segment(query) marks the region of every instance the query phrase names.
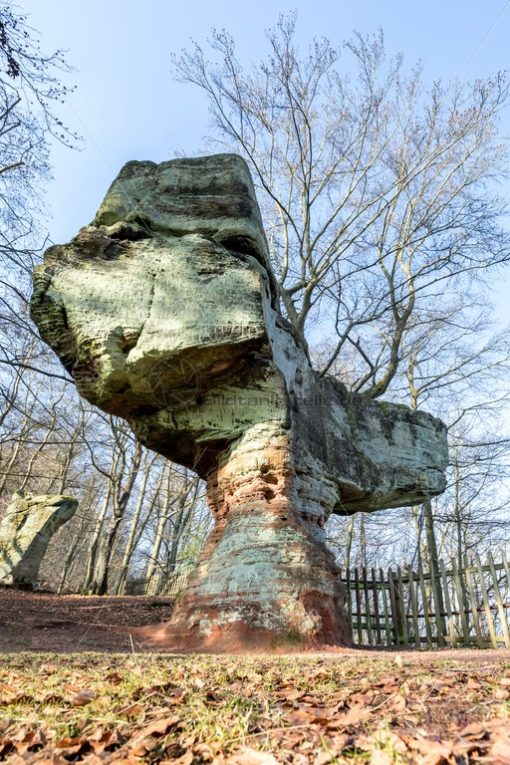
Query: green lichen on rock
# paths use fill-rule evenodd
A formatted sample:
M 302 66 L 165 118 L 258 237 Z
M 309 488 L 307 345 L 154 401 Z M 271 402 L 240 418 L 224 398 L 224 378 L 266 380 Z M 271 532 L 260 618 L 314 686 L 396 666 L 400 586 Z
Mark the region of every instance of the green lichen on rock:
M 57 530 L 65 523 L 72 518 L 78 506 L 78 502 L 74 498 L 62 495 L 46 495 L 34 496 L 29 493 L 17 493 L 12 496 L 12 500 L 0 522 L 0 584 L 31 588 L 37 585 L 39 569 L 49 543 Z

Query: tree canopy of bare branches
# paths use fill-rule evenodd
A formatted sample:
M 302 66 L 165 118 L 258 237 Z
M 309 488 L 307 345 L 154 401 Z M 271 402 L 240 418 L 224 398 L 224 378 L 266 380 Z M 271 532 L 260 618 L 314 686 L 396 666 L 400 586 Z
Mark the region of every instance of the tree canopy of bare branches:
M 490 267 L 509 261 L 510 238 L 502 223 L 507 203 L 496 194 L 494 181 L 505 176 L 509 144 L 498 133 L 499 112 L 509 99 L 509 81 L 503 73 L 472 83 L 425 83 L 421 66 L 406 70 L 402 56 L 387 57 L 382 31 L 374 36 L 356 35 L 339 50 L 325 38 L 315 39 L 303 54 L 296 43 L 296 14 L 289 14 L 267 33 L 269 52 L 258 64 L 243 67 L 232 37 L 224 30 L 213 32 L 206 52 L 198 43 L 173 59 L 178 79 L 202 88 L 208 99 L 212 121 L 211 141 L 245 156 L 255 177 L 266 223 L 273 266 L 284 311 L 303 340 L 316 342 L 318 338 L 328 337 L 327 353 L 321 354 L 322 373 L 347 360 L 353 371 L 352 387 L 374 397 L 385 393 L 400 369 L 407 337 L 429 312 L 431 303 L 442 306 L 444 291 L 466 289 Z

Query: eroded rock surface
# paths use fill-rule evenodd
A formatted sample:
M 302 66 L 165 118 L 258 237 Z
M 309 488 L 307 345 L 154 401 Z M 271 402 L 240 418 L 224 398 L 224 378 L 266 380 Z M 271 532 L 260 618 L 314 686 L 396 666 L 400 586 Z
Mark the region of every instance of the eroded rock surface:
M 28 493 L 15 493 L 10 504 L 0 522 L 0 584 L 19 586 L 31 588 L 36 587 L 40 566 L 52 537 L 61 526 L 73 517 L 78 505 L 75 499 L 61 495 L 46 495 L 34 496 Z
M 332 512 L 341 514 L 415 504 L 443 491 L 446 460 L 446 429 L 441 422 L 428 414 L 350 394 L 344 385 L 331 378 L 320 379 L 311 368 L 305 352 L 280 313 L 268 263 L 268 251 L 249 171 L 243 160 L 233 154 L 163 162 L 129 162 L 112 185 L 92 225 L 84 227 L 70 244 L 48 249 L 44 265 L 36 269 L 32 313 L 44 340 L 57 352 L 83 396 L 106 411 L 127 418 L 142 443 L 173 460 L 197 471 L 207 481 L 208 499 L 217 523 L 197 569 L 164 632 L 178 646 L 227 647 L 241 641 L 348 643 L 349 635 L 336 565 L 325 545 L 324 523 Z

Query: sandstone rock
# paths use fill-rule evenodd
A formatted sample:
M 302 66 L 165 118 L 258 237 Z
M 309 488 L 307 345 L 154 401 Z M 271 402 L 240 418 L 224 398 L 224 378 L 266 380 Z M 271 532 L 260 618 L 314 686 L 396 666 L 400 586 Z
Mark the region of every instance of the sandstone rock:
M 12 497 L 12 501 L 0 522 L 0 584 L 9 584 L 33 588 L 37 583 L 39 569 L 49 543 L 55 532 L 75 514 L 78 504 L 75 499 L 63 495 L 50 496 L 46 495 L 36 496 L 16 492 Z
M 335 563 L 325 544 L 324 523 L 332 512 L 341 514 L 415 504 L 443 491 L 447 454 L 445 425 L 428 414 L 350 394 L 344 385 L 331 378 L 320 379 L 312 369 L 306 354 L 279 311 L 262 224 L 248 168 L 235 154 L 163 162 L 129 162 L 113 183 L 92 225 L 84 227 L 69 245 L 50 247 L 35 274 L 32 313 L 44 340 L 57 352 L 83 396 L 108 412 L 127 418 L 140 440 L 150 448 L 198 472 L 207 481 L 208 499 L 217 523 L 197 568 L 164 634 L 171 635 L 174 643 L 205 647 L 265 640 L 346 643 L 349 635 Z

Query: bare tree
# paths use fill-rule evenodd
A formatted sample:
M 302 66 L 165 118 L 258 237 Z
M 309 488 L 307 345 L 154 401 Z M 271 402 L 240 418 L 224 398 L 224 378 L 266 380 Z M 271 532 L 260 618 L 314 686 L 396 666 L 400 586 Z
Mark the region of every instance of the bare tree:
M 212 142 L 244 155 L 257 183 L 267 230 L 274 271 L 285 312 L 298 333 L 309 340 L 321 335 L 335 339 L 322 364 L 322 373 L 355 354 L 353 388 L 373 397 L 385 393 L 400 368 L 406 337 L 432 302 L 438 306 L 447 284 L 458 291 L 489 267 L 510 259 L 510 239 L 501 222 L 506 206 L 487 185 L 504 174 L 508 147 L 497 131 L 498 115 L 510 96 L 504 73 L 469 85 L 435 83 L 428 89 L 418 66 L 406 74 L 401 56 L 386 58 L 382 33 L 369 38 L 357 35 L 342 48 L 355 74 L 349 76 L 340 65 L 340 51 L 325 38 L 315 39 L 302 56 L 295 41 L 296 14 L 289 15 L 267 32 L 269 54 L 257 65 L 244 69 L 236 53 L 234 41 L 225 30 L 213 32 L 209 48 L 215 58 L 211 62 L 198 44 L 174 59 L 177 78 L 200 87 L 208 98 L 212 120 Z

